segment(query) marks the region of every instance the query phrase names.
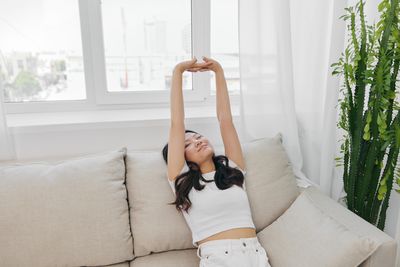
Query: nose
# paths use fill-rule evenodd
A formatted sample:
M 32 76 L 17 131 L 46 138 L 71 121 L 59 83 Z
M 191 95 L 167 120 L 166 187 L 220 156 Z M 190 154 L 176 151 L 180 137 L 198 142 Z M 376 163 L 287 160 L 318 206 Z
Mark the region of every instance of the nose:
M 196 147 L 200 145 L 199 144 L 203 143 L 202 142 L 201 140 L 197 140 Z

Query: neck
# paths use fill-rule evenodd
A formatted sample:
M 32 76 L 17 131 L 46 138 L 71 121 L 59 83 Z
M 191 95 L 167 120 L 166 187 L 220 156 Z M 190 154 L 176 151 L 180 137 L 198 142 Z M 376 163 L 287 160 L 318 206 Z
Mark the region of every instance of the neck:
M 210 160 L 203 162 L 200 166 L 200 170 L 202 174 L 204 173 L 208 173 L 216 170 L 215 167 L 215 165 L 212 159 L 208 159 Z

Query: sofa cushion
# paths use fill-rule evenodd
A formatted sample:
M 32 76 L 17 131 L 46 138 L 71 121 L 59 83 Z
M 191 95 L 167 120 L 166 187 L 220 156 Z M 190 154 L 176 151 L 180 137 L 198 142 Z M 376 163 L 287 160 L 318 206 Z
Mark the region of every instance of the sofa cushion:
M 130 267 L 130 262 L 132 261 L 126 261 L 126 262 L 109 265 L 99 266 L 97 267 Z
M 129 197 L 131 220 L 131 226 L 134 242 L 134 256 L 143 256 L 155 252 L 160 252 L 175 249 L 184 249 L 193 248 L 191 232 L 186 223 L 182 214 L 176 210 L 174 205 L 167 205 L 176 199 L 167 181 L 167 167 L 160 151 L 129 151 L 126 158 L 127 176 L 127 185 Z M 258 139 L 243 145 L 243 150 L 246 167 L 246 185 L 254 222 L 258 232 L 268 225 L 285 211 L 299 194 L 299 190 L 287 156 L 281 142 L 281 135 L 279 134 L 272 138 Z M 224 153 L 223 146 L 214 146 L 216 156 Z
M 147 151 L 138 152 L 128 151 L 126 159 L 128 196 L 130 209 L 131 226 L 134 245 L 134 257 L 147 255 L 153 252 L 159 252 L 177 249 L 193 248 L 191 237 L 191 232 L 184 219 L 183 215 L 175 209 L 175 205 L 167 205 L 174 201 L 174 195 L 168 183 L 166 175 L 166 166 L 161 154 L 161 152 Z
M 198 258 L 196 253 L 196 249 L 189 249 L 185 250 L 170 251 L 159 253 L 153 253 L 150 255 L 135 258 L 130 264 L 130 267 L 190 267 L 198 267 L 200 259 Z
M 96 266 L 117 263 L 133 259 L 133 247 L 129 221 L 129 217 L 125 179 L 125 170 L 124 157 L 126 153 L 126 148 L 121 150 L 54 162 L 40 162 L 8 165 L 0 167 L 0 266 Z
M 130 262 L 132 261 L 125 261 L 127 262 L 113 264 L 111 265 L 97 266 L 98 267 L 130 267 Z M 89 267 L 91 266 L 86 266 Z
M 386 233 L 348 209 L 345 202 L 343 203 L 338 202 L 329 197 L 314 186 L 310 186 L 305 190 L 316 206 L 324 212 L 345 226 L 351 231 L 361 236 L 368 236 L 372 238 L 380 244 L 377 250 L 360 265 L 360 267 L 370 267 L 374 266 L 385 267 L 391 267 L 396 266 L 396 257 L 398 242 Z
M 271 138 L 265 138 L 257 139 L 247 143 L 243 147 L 243 152 L 247 171 L 246 178 L 246 186 L 252 213 L 254 223 L 256 227 L 256 232 L 260 231 L 270 224 L 284 212 L 293 202 L 300 193 L 292 167 L 286 152 L 282 144 L 282 135 L 279 133 Z
M 318 207 L 308 195 L 307 190 L 304 190 L 293 203 L 277 220 L 257 234 L 260 242 L 266 250 L 272 266 L 277 267 L 297 266 L 300 267 L 335 267 L 339 266 L 344 267 L 357 267 L 379 247 L 379 243 L 367 236 L 362 237 L 349 229 Z

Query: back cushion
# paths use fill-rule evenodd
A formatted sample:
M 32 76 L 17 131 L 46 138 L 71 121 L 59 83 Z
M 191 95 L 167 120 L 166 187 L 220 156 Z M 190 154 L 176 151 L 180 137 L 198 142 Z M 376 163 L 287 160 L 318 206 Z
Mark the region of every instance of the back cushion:
M 134 244 L 134 252 L 135 256 L 141 256 L 150 254 L 150 252 L 158 252 L 178 249 L 193 248 L 191 240 L 191 233 L 186 223 L 182 214 L 176 210 L 174 205 L 166 204 L 174 201 L 174 195 L 170 186 L 169 186 L 166 174 L 166 165 L 161 153 L 152 151 L 142 152 L 132 152 L 128 151 L 126 159 L 128 196 L 130 209 L 131 226 Z
M 257 232 L 262 230 L 276 219 L 290 206 L 300 193 L 292 168 L 285 150 L 282 144 L 281 134 L 277 134 L 274 138 L 264 138 L 255 140 L 246 144 L 244 148 L 245 165 L 247 169 L 246 182 L 247 190 L 254 222 Z
M 126 153 L 126 148 L 119 151 L 103 153 L 67 160 L 50 163 L 44 162 L 17 164 L 0 167 L 0 266 L 94 266 L 112 264 L 133 259 L 133 245 L 130 229 L 126 187 L 125 186 L 125 170 L 124 157 Z
M 136 151 L 128 152 L 126 159 L 127 173 L 127 185 L 129 197 L 132 233 L 134 238 L 134 256 L 141 256 L 156 252 L 166 251 L 174 249 L 182 249 L 193 248 L 191 232 L 187 225 L 181 212 L 177 211 L 174 205 L 166 204 L 174 201 L 175 197 L 167 179 L 167 167 L 160 151 Z M 274 137 L 259 139 L 242 145 L 247 174 L 245 178 L 253 219 L 258 232 L 270 224 L 287 209 L 300 193 L 290 164 L 281 142 L 281 135 L 279 134 Z M 224 153 L 222 146 L 214 146 L 216 156 Z

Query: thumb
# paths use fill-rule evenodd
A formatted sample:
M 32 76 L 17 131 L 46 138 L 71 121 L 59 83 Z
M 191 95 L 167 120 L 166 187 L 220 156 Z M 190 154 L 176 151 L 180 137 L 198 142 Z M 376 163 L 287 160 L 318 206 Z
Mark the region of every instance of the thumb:
M 210 60 L 206 57 L 204 56 L 203 56 L 203 60 L 206 61 Z

